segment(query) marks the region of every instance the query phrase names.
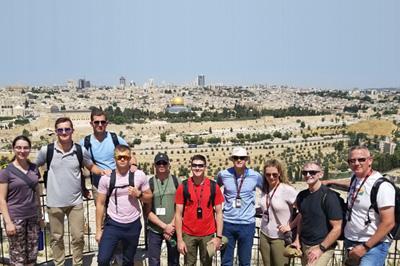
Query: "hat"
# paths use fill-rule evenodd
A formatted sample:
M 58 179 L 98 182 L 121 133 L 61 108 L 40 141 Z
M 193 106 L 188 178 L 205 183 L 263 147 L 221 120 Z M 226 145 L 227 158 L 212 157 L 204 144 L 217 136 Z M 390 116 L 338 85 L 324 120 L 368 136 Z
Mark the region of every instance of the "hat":
M 210 258 L 215 255 L 216 250 L 214 244 L 212 240 L 211 239 L 208 243 L 207 241 L 207 252 Z M 221 246 L 220 250 L 225 248 L 228 241 L 227 237 L 223 236 L 222 237 L 221 242 Z
M 163 153 L 159 153 L 155 156 L 154 163 L 156 163 L 161 161 L 169 163 L 169 156 L 168 158 L 167 154 Z
M 289 258 L 300 257 L 302 256 L 302 251 L 290 245 L 288 245 L 284 250 L 284 254 L 283 254 L 284 256 Z
M 241 147 L 235 147 L 232 152 L 231 156 L 230 157 L 231 160 L 233 156 L 248 157 L 248 154 L 245 148 Z

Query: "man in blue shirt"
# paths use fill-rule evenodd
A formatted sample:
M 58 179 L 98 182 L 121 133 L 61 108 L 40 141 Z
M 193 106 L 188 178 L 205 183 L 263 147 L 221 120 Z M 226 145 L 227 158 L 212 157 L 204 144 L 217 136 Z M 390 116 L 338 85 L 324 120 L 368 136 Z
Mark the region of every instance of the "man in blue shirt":
M 233 163 L 233 167 L 227 169 L 219 172 L 217 179 L 218 184 L 224 187 L 224 192 L 225 202 L 223 210 L 223 218 L 224 222 L 223 229 L 223 235 L 227 237 L 229 241 L 225 249 L 221 251 L 222 261 L 222 265 L 233 265 L 233 256 L 236 243 L 238 241 L 238 249 L 239 265 L 250 265 L 255 228 L 255 190 L 257 186 L 262 190 L 263 182 L 262 175 L 252 169 L 247 168 L 246 164 L 249 159 L 246 149 L 239 147 L 235 147 L 232 152 L 230 159 Z
M 86 148 L 90 154 L 93 162 L 100 168 L 104 170 L 108 169 L 112 170 L 116 168 L 114 156 L 114 152 L 115 148 L 118 144 L 123 145 L 127 145 L 126 141 L 117 135 L 113 132 L 109 132 L 106 130 L 108 123 L 106 114 L 104 111 L 94 108 L 91 113 L 91 121 L 90 123 L 93 129 L 93 134 L 87 136 L 79 142 L 80 144 Z M 97 189 L 99 182 L 101 176 L 91 174 L 91 180 L 93 187 L 93 196 L 96 201 Z

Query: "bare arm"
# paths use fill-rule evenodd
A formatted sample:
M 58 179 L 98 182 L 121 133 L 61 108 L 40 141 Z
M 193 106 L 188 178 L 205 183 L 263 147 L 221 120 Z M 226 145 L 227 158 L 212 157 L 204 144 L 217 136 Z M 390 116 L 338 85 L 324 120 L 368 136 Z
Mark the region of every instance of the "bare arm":
M 168 239 L 174 235 L 175 231 L 175 216 L 168 224 L 163 222 L 152 210 L 152 205 L 150 200 L 150 203 L 145 203 L 143 207 L 145 216 L 150 221 L 154 224 L 158 226 L 162 229 L 163 229 L 164 236 L 167 240 Z
M 185 255 L 187 251 L 187 248 L 185 242 L 183 241 L 182 224 L 182 218 L 183 208 L 183 204 L 176 204 L 175 219 L 175 225 L 177 237 L 178 250 L 181 254 Z
M 105 209 L 106 195 L 99 192 L 96 201 L 96 241 L 99 243 L 102 235 L 103 228 L 102 228 Z
M 8 187 L 8 183 L 0 183 L 0 210 L 3 216 L 6 228 L 6 232 L 8 236 L 11 236 L 15 234 L 16 232 L 16 228 L 11 219 L 8 210 L 7 201 Z
M 146 189 L 148 190 L 142 191 L 141 197 L 140 198 L 143 203 L 151 203 L 153 195 L 150 189 Z
M 104 170 L 100 168 L 96 165 L 94 164 L 90 164 L 92 165 L 87 165 L 86 168 L 91 172 L 97 175 L 101 175 L 99 176 L 105 175 L 109 175 L 111 172 L 111 170 Z
M 345 190 L 348 190 L 350 186 L 351 180 L 352 179 L 347 178 L 345 179 L 337 179 L 321 180 L 321 182 L 323 185 L 330 186 L 337 186 Z
M 365 244 L 370 248 L 374 247 L 377 243 L 381 241 L 386 235 L 390 233 L 391 229 L 393 228 L 395 224 L 394 211 L 394 207 L 390 206 L 388 207 L 384 207 L 379 209 L 380 219 L 381 221 L 378 226 L 376 231 L 375 232 L 369 239 Z M 368 250 L 365 246 L 361 245 L 357 245 L 350 251 L 349 256 L 360 258 L 365 255 L 365 254 Z
M 300 250 L 301 246 L 300 236 L 301 232 L 301 225 L 302 217 L 301 213 L 299 213 L 296 218 L 297 220 L 298 218 L 297 225 L 297 232 L 296 237 L 293 243 L 291 244 L 295 247 Z

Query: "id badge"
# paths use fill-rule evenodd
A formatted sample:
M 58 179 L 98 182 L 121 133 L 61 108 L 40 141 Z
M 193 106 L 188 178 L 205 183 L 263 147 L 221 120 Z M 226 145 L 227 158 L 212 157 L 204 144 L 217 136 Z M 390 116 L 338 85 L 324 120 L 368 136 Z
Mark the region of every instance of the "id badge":
M 197 209 L 197 219 L 202 219 L 202 209 L 203 208 L 199 207 Z
M 166 215 L 166 208 L 156 208 L 156 215 L 158 216 L 162 216 Z
M 235 201 L 235 206 L 233 207 L 237 208 L 241 208 L 241 198 L 236 198 Z

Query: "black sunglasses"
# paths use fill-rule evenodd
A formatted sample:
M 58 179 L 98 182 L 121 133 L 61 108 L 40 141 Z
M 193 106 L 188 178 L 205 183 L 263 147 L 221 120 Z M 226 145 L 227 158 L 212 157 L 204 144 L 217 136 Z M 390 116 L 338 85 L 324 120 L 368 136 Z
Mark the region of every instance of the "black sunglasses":
M 97 120 L 93 121 L 93 124 L 98 125 L 103 125 L 107 124 L 107 121 L 105 120 Z
M 157 166 L 161 166 L 161 165 L 165 166 L 168 165 L 168 162 L 164 161 L 159 161 L 155 163 Z
M 56 133 L 60 135 L 63 134 L 70 134 L 72 132 L 72 128 L 57 128 L 56 131 Z
M 367 161 L 366 160 L 369 158 L 356 158 L 352 159 L 349 159 L 348 162 L 349 164 L 353 164 L 357 162 L 358 161 L 359 163 L 363 163 Z
M 232 156 L 233 160 L 236 160 L 234 161 L 239 160 L 246 160 L 247 158 L 247 156 Z
M 313 170 L 303 170 L 302 173 L 303 176 L 307 176 L 309 173 L 312 177 L 313 176 L 320 172 L 321 171 Z
M 205 164 L 196 164 L 192 163 L 191 166 L 193 168 L 204 168 L 205 166 Z

